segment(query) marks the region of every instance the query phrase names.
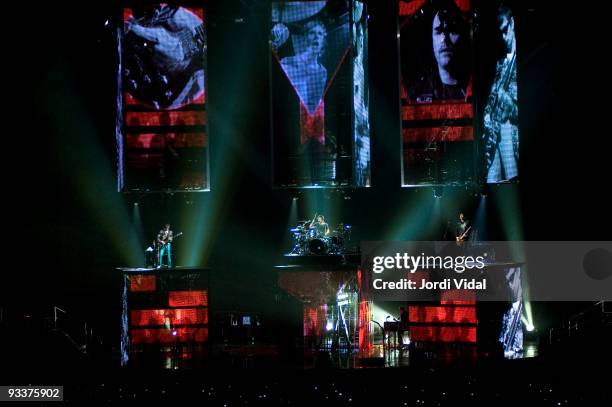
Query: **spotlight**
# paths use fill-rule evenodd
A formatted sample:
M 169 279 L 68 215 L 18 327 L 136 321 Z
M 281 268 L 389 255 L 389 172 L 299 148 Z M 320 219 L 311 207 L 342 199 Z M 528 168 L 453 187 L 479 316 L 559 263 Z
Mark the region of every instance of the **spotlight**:
M 327 331 L 329 331 L 333 330 L 333 322 L 331 321 L 327 321 L 326 328 Z
M 526 323 L 526 328 L 527 332 L 533 332 L 535 328 L 533 324 L 529 322 Z
M 482 197 L 485 198 L 488 196 L 489 192 L 489 188 L 488 184 L 485 183 L 482 187 L 481 194 Z
M 441 187 L 434 187 L 434 193 L 433 191 L 434 198 L 441 198 L 443 194 L 443 188 Z

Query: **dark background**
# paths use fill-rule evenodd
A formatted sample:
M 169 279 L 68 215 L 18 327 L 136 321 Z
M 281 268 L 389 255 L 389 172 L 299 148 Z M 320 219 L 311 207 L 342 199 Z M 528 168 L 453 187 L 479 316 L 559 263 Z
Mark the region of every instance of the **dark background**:
M 118 272 L 113 269 L 126 263 L 116 246 L 128 226 L 117 224 L 116 206 L 124 205 L 130 215 L 133 201 L 139 201 L 147 241 L 166 220 L 175 224 L 178 231 L 190 225 L 179 215 L 190 208 L 216 203 L 212 222 L 203 233 L 210 237 L 205 263 L 213 269 L 212 286 L 217 308 L 262 311 L 272 320 L 275 314 L 273 265 L 277 263 L 278 254 L 288 250 L 286 225 L 293 192 L 271 189 L 269 121 L 267 7 L 265 2 L 228 0 L 208 3 L 208 112 L 211 153 L 211 193 L 188 195 L 121 196 L 114 190 L 115 49 L 111 29 L 103 25 L 119 11 L 119 2 L 9 6 L 4 21 L 4 180 L 4 201 L 3 260 L 0 300 L 9 317 L 28 311 L 44 314 L 51 305 L 60 305 L 118 341 L 119 317 Z M 499 204 L 509 190 L 519 191 L 525 240 L 610 240 L 608 94 L 605 87 L 609 47 L 604 14 L 592 4 L 569 6 L 550 0 L 515 2 L 518 49 L 519 103 L 521 150 L 520 184 L 492 186 L 488 199 Z M 344 221 L 352 223 L 355 239 L 384 240 L 391 222 L 417 202 L 433 202 L 432 189 L 401 189 L 400 134 L 395 1 L 379 0 L 370 2 L 370 62 L 372 149 L 372 188 L 350 192 L 349 201 L 337 192 L 305 191 L 299 202 L 310 194 L 339 206 Z M 406 229 L 401 239 L 439 239 L 445 218 L 454 218 L 461 208 L 472 217 L 476 203 L 471 190 L 447 189 L 442 197 L 443 219 L 425 220 L 426 228 Z M 533 309 L 541 327 L 552 326 L 584 304 L 540 304 Z M 504 238 L 496 205 L 488 204 L 488 239 Z M 313 216 L 301 209 L 300 218 Z M 188 246 L 187 235 L 181 245 Z

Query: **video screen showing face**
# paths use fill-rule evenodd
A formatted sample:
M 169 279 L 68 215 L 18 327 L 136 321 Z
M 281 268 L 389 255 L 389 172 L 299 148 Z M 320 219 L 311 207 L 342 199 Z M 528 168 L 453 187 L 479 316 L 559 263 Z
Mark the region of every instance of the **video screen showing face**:
M 123 9 L 123 34 L 120 40 L 120 69 L 118 109 L 121 122 L 117 124 L 119 159 L 119 189 L 123 191 L 199 191 L 208 189 L 208 139 L 206 131 L 205 94 L 205 57 L 206 43 L 203 9 L 161 3 Z
M 485 93 L 482 98 L 481 109 L 482 113 L 480 147 L 483 177 L 487 183 L 496 183 L 517 181 L 519 176 L 518 166 L 519 160 L 518 96 L 516 52 L 516 42 L 514 26 L 514 17 L 511 9 L 506 6 L 497 6 L 489 3 L 487 8 L 483 5 L 481 17 L 482 22 L 475 34 L 476 43 L 483 52 L 478 57 L 482 72 L 478 74 L 483 80 L 483 86 Z
M 470 19 L 468 15 L 471 5 L 469 0 L 433 0 L 431 1 L 399 1 L 400 61 L 402 108 L 403 170 L 403 186 L 432 185 L 463 185 L 472 181 L 474 176 L 473 155 L 473 143 L 474 139 L 472 89 L 472 48 Z
M 271 73 L 274 185 L 284 187 L 296 187 L 358 185 L 365 186 L 369 184 L 369 125 L 367 83 L 365 71 L 367 56 L 367 29 L 363 4 L 355 1 L 352 9 L 346 0 L 273 2 L 271 9 L 271 27 L 270 40 L 272 55 Z M 359 109 L 359 118 L 353 118 L 354 109 Z M 357 52 L 352 52 L 351 42 L 357 47 Z

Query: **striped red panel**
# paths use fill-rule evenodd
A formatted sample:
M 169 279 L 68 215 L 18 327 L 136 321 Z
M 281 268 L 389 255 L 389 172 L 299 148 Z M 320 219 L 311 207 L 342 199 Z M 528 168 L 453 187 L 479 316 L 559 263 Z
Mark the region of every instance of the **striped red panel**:
M 409 329 L 411 341 L 440 342 L 465 342 L 472 343 L 476 342 L 477 334 L 476 327 L 468 326 L 449 327 L 443 326 L 422 326 L 414 327 L 414 326 Z
M 131 344 L 143 344 L 166 343 L 181 343 L 208 342 L 208 328 L 204 327 L 200 328 L 193 328 L 179 328 L 171 330 L 166 328 L 138 329 L 131 330 L 130 335 Z
M 457 306 L 450 306 L 446 307 L 442 306 L 409 306 L 409 322 L 430 323 L 477 323 L 475 307 Z
M 402 120 L 427 120 L 450 119 L 468 119 L 473 117 L 473 109 L 471 103 L 455 103 L 451 104 L 427 104 L 402 106 Z
M 126 105 L 130 105 L 134 106 L 142 104 L 137 100 L 130 94 L 128 92 L 124 92 L 124 104 Z M 192 104 L 204 104 L 205 102 L 205 91 L 199 96 L 193 100 Z
M 440 300 L 442 304 L 451 304 L 449 303 L 458 304 L 465 304 L 463 305 L 471 304 L 475 304 L 476 300 L 476 291 L 472 290 L 446 290 L 441 292 Z
M 125 116 L 125 124 L 128 126 L 187 126 L 206 125 L 206 111 L 161 111 L 159 112 L 127 112 Z
M 156 276 L 152 275 L 129 275 L 129 292 L 152 292 L 156 290 Z
M 476 303 L 476 301 L 463 300 L 444 300 L 439 302 L 443 305 L 475 305 Z
M 173 309 L 159 309 L 137 310 L 132 310 L 130 314 L 131 319 L 130 326 L 151 326 L 158 325 L 171 326 L 197 324 L 208 324 L 208 310 L 205 308 L 175 308 Z
M 172 307 L 203 306 L 208 306 L 208 300 L 207 291 L 169 291 L 169 306 Z
M 131 149 L 163 149 L 168 147 L 177 148 L 203 148 L 207 147 L 208 141 L 207 135 L 202 132 L 198 133 L 167 133 L 159 134 L 155 133 L 135 134 L 126 134 L 126 146 Z
M 323 328 L 326 323 L 325 319 L 325 315 L 322 311 L 320 307 L 312 307 L 304 306 L 303 334 L 305 337 L 310 336 L 317 336 L 321 334 Z
M 416 271 L 413 273 L 408 273 L 406 278 L 410 281 L 415 281 L 418 286 L 420 286 L 422 281 L 429 281 L 429 271 Z
M 416 128 L 406 128 L 402 130 L 404 143 L 416 142 L 447 141 L 451 142 L 460 141 L 473 141 L 473 134 L 474 132 L 473 127 L 450 126 L 448 127 Z
M 417 11 L 424 6 L 427 0 L 414 0 L 409 2 L 403 1 L 399 1 L 399 16 L 408 16 L 413 14 Z M 460 9 L 464 12 L 470 11 L 470 0 L 455 0 L 455 2 Z

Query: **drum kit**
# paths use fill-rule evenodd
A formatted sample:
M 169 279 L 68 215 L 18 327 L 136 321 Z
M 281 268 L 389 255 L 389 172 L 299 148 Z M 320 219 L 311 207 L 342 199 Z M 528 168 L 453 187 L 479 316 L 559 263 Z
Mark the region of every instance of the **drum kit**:
M 290 229 L 293 239 L 293 248 L 289 255 L 324 255 L 345 254 L 345 244 L 350 240 L 351 226 L 341 222 L 328 236 L 318 234 L 315 227 L 310 227 L 311 221 L 307 220 L 305 221 L 300 221 L 296 227 Z

